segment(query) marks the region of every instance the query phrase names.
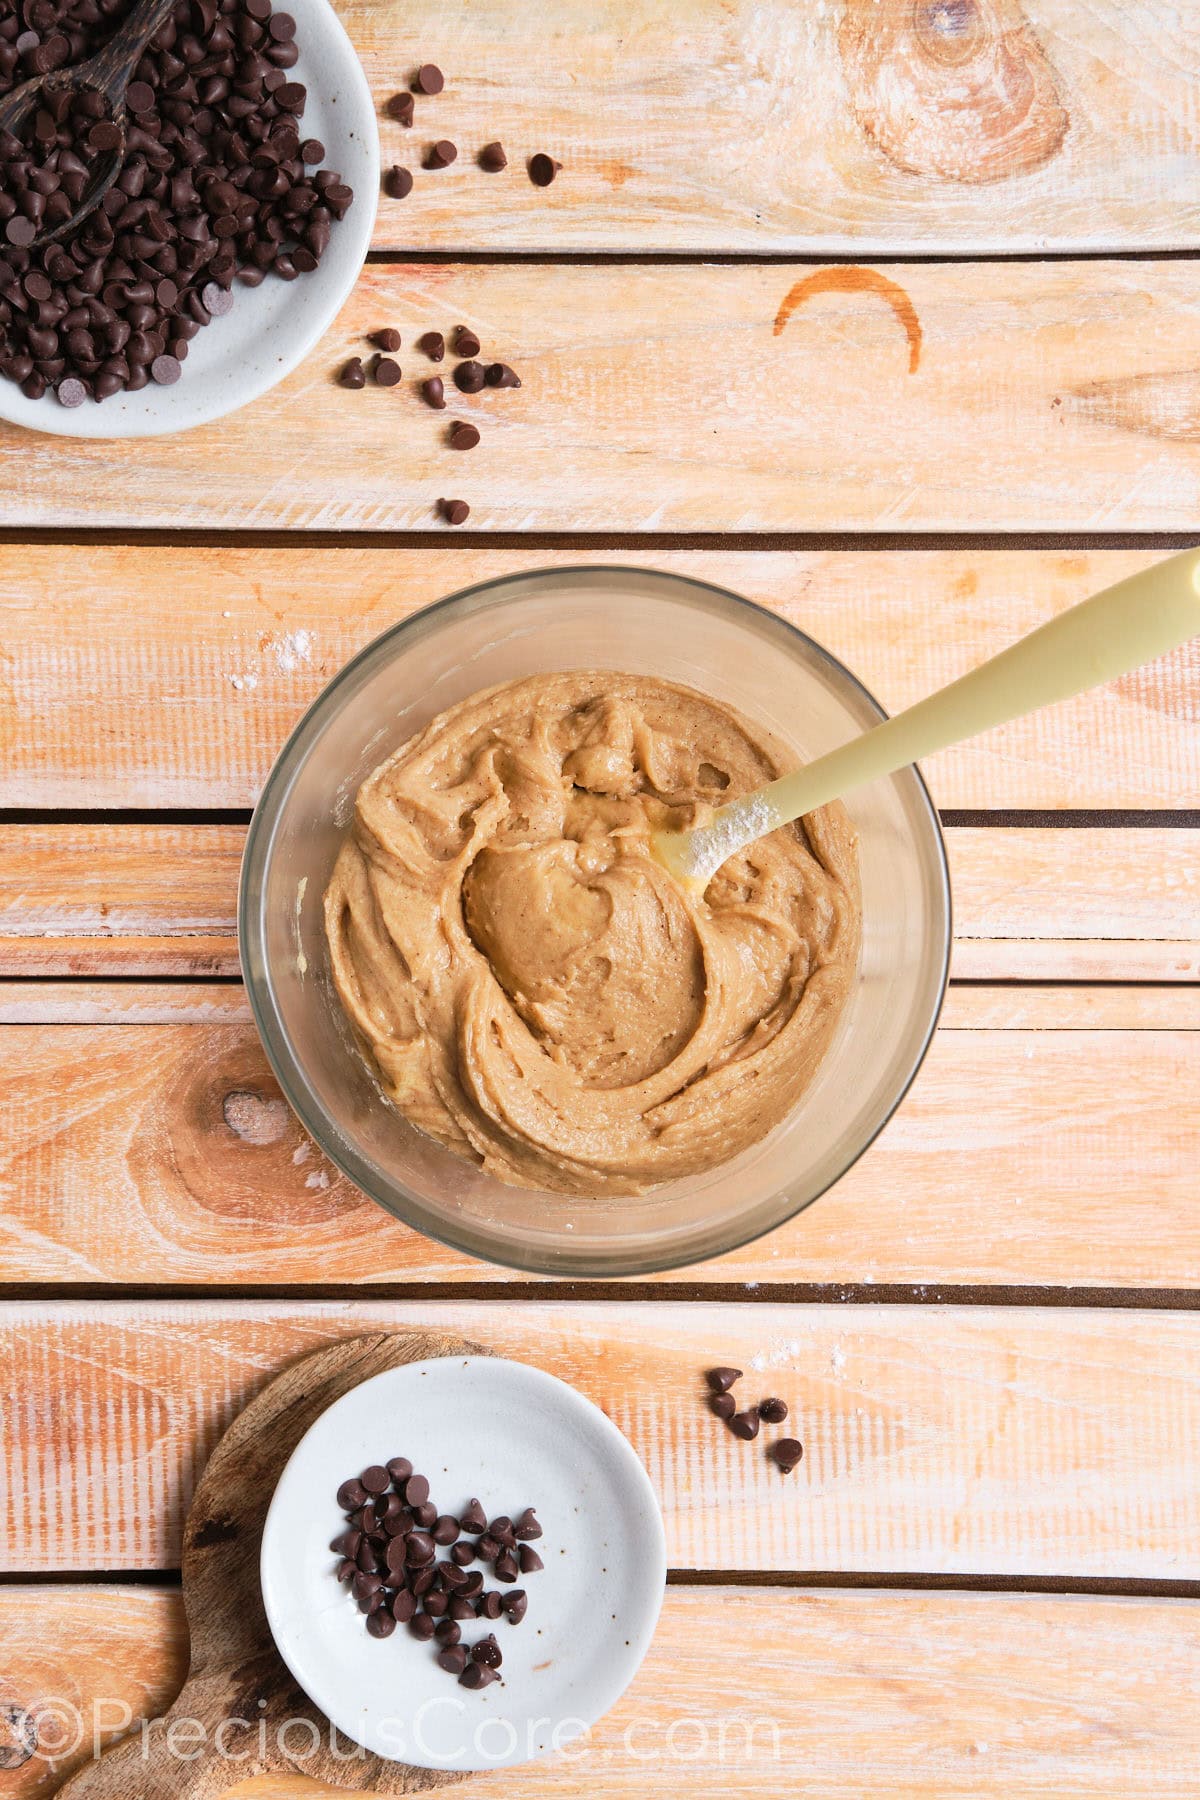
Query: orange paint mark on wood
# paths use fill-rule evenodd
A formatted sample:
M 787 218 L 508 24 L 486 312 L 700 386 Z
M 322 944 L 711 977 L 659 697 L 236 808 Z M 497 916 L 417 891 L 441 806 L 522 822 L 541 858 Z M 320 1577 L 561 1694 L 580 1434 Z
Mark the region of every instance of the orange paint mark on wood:
M 897 283 L 873 269 L 855 265 L 826 267 L 795 283 L 781 303 L 774 322 L 773 335 L 780 335 L 792 315 L 802 303 L 816 295 L 829 292 L 846 294 L 871 293 L 884 300 L 891 308 L 906 335 L 909 349 L 909 374 L 915 374 L 918 368 L 923 338 L 922 328 L 914 306 L 907 292 Z

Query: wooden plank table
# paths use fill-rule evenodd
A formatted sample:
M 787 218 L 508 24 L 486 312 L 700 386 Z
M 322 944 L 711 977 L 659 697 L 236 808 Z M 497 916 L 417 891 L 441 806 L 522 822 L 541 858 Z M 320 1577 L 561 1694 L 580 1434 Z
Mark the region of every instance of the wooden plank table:
M 564 1375 L 605 1408 L 643 1456 L 664 1506 L 673 1576 L 651 1658 L 582 1754 L 471 1784 L 474 1795 L 765 1797 L 786 1784 L 820 1796 L 1188 1796 L 1200 1789 L 1200 1132 L 1200 648 L 933 760 L 926 771 L 946 826 L 956 896 L 953 979 L 941 1029 L 912 1094 L 883 1137 L 822 1203 L 760 1243 L 695 1269 L 619 1287 L 517 1279 L 423 1240 L 378 1212 L 308 1146 L 270 1078 L 238 981 L 234 886 L 249 813 L 283 736 L 326 679 L 385 626 L 455 588 L 523 567 L 610 560 L 665 566 L 735 588 L 807 628 L 899 708 L 1045 618 L 1200 533 L 1199 10 L 1195 0 L 716 0 L 551 2 L 346 0 L 341 8 L 381 106 L 426 57 L 448 71 L 437 126 L 466 147 L 503 137 L 509 170 L 484 176 L 470 154 L 381 209 L 371 263 L 325 343 L 281 387 L 239 416 L 181 437 L 124 445 L 0 435 L 0 1800 L 50 1795 L 98 1739 L 169 1702 L 185 1667 L 178 1534 L 203 1459 L 225 1423 L 290 1358 L 345 1334 L 419 1322 L 454 1328 Z M 394 392 L 343 392 L 331 371 L 383 322 L 414 334 L 463 321 L 523 374 L 522 392 L 423 410 L 413 358 Z M 696 1372 L 713 1359 L 749 1366 L 794 1397 L 806 1460 L 783 1490 L 734 1444 L 695 1431 Z M 480 449 L 447 468 L 444 427 L 469 406 L 486 424 Z M 327 1792 L 297 1776 L 237 1783 L 230 1790 L 278 1799 Z M 450 487 L 471 500 L 471 525 L 450 535 L 433 508 Z M 383 119 L 385 160 L 417 161 L 421 137 Z M 534 189 L 522 164 L 537 149 L 565 164 L 553 189 Z M 257 1097 L 256 1129 L 239 1135 L 222 1106 L 230 1091 Z M 78 1745 L 56 1739 L 54 1702 L 85 1722 Z

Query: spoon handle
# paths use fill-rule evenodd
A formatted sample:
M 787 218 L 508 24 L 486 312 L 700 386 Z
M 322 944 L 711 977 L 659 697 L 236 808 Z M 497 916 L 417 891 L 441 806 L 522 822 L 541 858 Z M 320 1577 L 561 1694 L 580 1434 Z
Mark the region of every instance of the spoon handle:
M 116 113 L 123 103 L 125 91 L 146 45 L 164 25 L 174 11 L 177 0 L 139 0 L 112 38 L 88 62 L 88 85 L 106 94 Z
M 691 884 L 704 883 L 728 856 L 757 838 L 862 785 L 987 730 L 1111 680 L 1173 650 L 1200 632 L 1200 550 L 1188 549 L 1077 604 L 955 682 L 821 758 L 718 810 L 710 826 L 679 834 L 659 834 L 655 844 L 664 863 Z

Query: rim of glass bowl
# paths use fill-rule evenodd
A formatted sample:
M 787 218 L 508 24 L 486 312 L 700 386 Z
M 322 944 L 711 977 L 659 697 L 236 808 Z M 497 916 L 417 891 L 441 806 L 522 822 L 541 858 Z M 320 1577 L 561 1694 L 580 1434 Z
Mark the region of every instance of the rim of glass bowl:
M 271 1068 L 290 1107 L 329 1160 L 375 1203 L 431 1240 L 494 1265 L 545 1276 L 602 1280 L 664 1272 L 727 1254 L 781 1227 L 827 1193 L 869 1149 L 905 1099 L 923 1063 L 938 1024 L 947 988 L 952 940 L 952 899 L 944 834 L 926 782 L 916 764 L 897 774 L 912 776 L 929 827 L 944 928 L 936 992 L 927 1027 L 894 1096 L 853 1153 L 819 1190 L 800 1200 L 781 1187 L 779 1211 L 764 1223 L 761 1206 L 749 1217 L 744 1231 L 734 1226 L 719 1243 L 699 1249 L 691 1242 L 623 1255 L 619 1251 L 527 1250 L 510 1236 L 464 1219 L 455 1231 L 416 1194 L 357 1150 L 316 1098 L 282 1023 L 262 942 L 262 874 L 269 862 L 283 802 L 312 748 L 319 724 L 382 661 L 392 659 L 405 641 L 415 642 L 443 626 L 449 614 L 485 610 L 499 589 L 507 603 L 521 591 L 591 576 L 687 590 L 693 603 L 747 622 L 763 634 L 803 645 L 807 653 L 882 722 L 888 715 L 867 687 L 841 661 L 790 621 L 720 585 L 669 571 L 623 564 L 585 564 L 537 569 L 475 583 L 425 607 L 385 630 L 360 651 L 332 678 L 299 719 L 273 763 L 252 816 L 242 861 L 238 901 L 239 952 L 251 1011 Z M 261 899 L 256 905 L 250 897 L 256 884 Z

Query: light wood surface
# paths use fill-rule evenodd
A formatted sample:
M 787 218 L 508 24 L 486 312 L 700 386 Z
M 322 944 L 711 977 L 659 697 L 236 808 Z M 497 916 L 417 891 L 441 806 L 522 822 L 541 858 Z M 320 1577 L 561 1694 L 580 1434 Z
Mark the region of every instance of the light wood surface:
M 1200 831 L 1193 829 L 1016 828 L 951 826 L 945 833 L 953 886 L 955 938 L 952 974 L 969 979 L 1027 979 L 1194 981 L 1200 974 Z M 0 826 L 0 977 L 205 977 L 238 975 L 235 898 L 245 829 L 235 825 L 73 824 Z
M 1194 1710 L 1200 1687 L 1200 1609 L 1180 1601 L 1035 1595 L 669 1588 L 656 1640 L 629 1692 L 574 1754 L 529 1765 L 516 1776 L 473 1776 L 466 1790 L 473 1800 L 594 1800 L 644 1800 L 647 1793 L 685 1791 L 701 1800 L 752 1800 L 796 1783 L 823 1800 L 981 1800 L 1016 1794 L 1111 1800 L 1190 1800 L 1195 1790 Z M 8 1705 L 32 1712 L 61 1696 L 83 1716 L 86 1744 L 56 1772 L 39 1754 L 0 1775 L 5 1800 L 44 1800 L 91 1745 L 91 1728 L 163 1708 L 180 1686 L 186 1650 L 180 1595 L 156 1588 L 14 1587 L 0 1591 L 0 1655 Z M 337 1790 L 302 1777 L 237 1781 L 229 1793 L 257 1800 L 335 1800 Z
M 33 1571 L 170 1567 L 178 1563 L 180 1527 L 203 1457 L 234 1414 L 275 1372 L 306 1351 L 373 1329 L 458 1331 L 497 1353 L 528 1360 L 567 1380 L 603 1407 L 641 1456 L 663 1506 L 671 1565 L 686 1569 L 1200 1578 L 1200 1314 L 1135 1310 L 975 1307 L 582 1303 L 108 1302 L 8 1304 L 0 1311 L 0 1354 L 13 1395 L 3 1499 L 3 1564 Z M 792 1407 L 788 1429 L 806 1445 L 803 1463 L 787 1478 L 766 1458 L 763 1442 L 743 1444 L 705 1409 L 702 1371 L 717 1361 L 745 1369 L 747 1398 L 779 1393 Z M 69 1487 L 49 1506 L 41 1470 L 69 1470 Z
M 965 1283 L 1200 1287 L 1193 1119 L 1179 1099 L 1200 1084 L 1200 988 L 1181 987 L 952 988 L 938 1036 L 899 1117 L 847 1176 L 815 1206 L 769 1237 L 710 1263 L 665 1277 L 668 1282 Z M 0 1281 L 269 1284 L 469 1281 L 503 1289 L 507 1273 L 434 1244 L 393 1221 L 355 1190 L 311 1144 L 279 1094 L 237 989 L 113 986 L 0 984 L 0 1019 L 33 1021 L 0 1025 Z
M 367 269 L 331 332 L 297 371 L 251 408 L 211 426 L 125 446 L 115 459 L 107 442 L 0 433 L 0 525 L 201 529 L 438 530 L 438 498 L 463 497 L 473 506 L 469 528 L 532 532 L 1033 531 L 1195 530 L 1200 524 L 1200 327 L 1191 268 L 1179 261 L 1001 262 L 894 265 L 890 274 L 918 321 L 923 345 L 916 371 L 893 306 L 874 293 L 821 293 L 806 301 L 778 335 L 775 318 L 805 269 L 794 265 L 375 265 Z M 416 389 L 431 367 L 411 346 L 419 334 L 463 321 L 479 332 L 486 356 L 513 364 L 524 387 L 453 398 L 446 412 L 431 412 Z M 404 381 L 393 389 L 343 390 L 335 372 L 383 324 L 402 330 Z M 467 414 L 479 420 L 483 442 L 466 454 L 447 448 L 449 424 Z
M 943 685 L 1054 613 L 1155 559 L 1155 551 L 702 551 L 474 550 L 461 538 L 444 550 L 373 548 L 0 545 L 0 807 L 82 808 L 245 807 L 253 802 L 288 731 L 313 697 L 356 650 L 415 609 L 479 581 L 529 568 L 607 561 L 666 568 L 730 588 L 781 613 L 840 657 L 892 712 Z M 946 808 L 1175 808 L 1200 806 L 1200 646 L 1120 683 L 931 759 L 926 771 L 937 803 Z
M 465 0 L 436 5 L 357 0 L 340 8 L 382 108 L 423 58 L 438 61 L 448 80 L 442 96 L 418 102 L 413 130 L 381 117 L 385 166 L 398 160 L 416 173 L 415 191 L 402 202 L 382 200 L 374 241 L 395 248 L 822 251 L 1106 248 L 1194 245 L 1200 220 L 1186 169 L 1200 147 L 1189 77 L 1191 9 L 1154 0 L 1006 0 L 957 8 L 873 0 L 795 8 L 780 0 L 692 0 L 682 34 L 677 14 L 640 0 L 563 5 L 548 14 L 507 2 L 482 12 Z M 532 187 L 524 163 L 537 150 L 549 151 L 565 165 L 550 191 Z M 437 136 L 456 141 L 460 159 L 447 171 L 420 173 L 423 150 Z M 503 175 L 483 174 L 473 160 L 482 145 L 500 137 L 511 159 Z

